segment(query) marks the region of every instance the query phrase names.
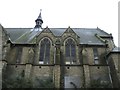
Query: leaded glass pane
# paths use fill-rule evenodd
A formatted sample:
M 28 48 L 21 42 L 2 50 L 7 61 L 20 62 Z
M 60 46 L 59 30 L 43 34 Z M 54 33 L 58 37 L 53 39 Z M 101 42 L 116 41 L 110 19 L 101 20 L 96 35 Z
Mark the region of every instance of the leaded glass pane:
M 44 53 L 45 49 L 44 51 L 45 47 L 45 46 L 41 41 L 40 53 L 40 61 L 43 61 L 44 57 Z
M 67 44 L 66 47 L 66 51 L 65 49 L 66 53 L 66 57 L 70 57 L 70 45 Z
M 49 63 L 50 53 L 50 42 L 46 44 L 46 49 L 45 58 L 45 62 L 48 63 Z
M 41 41 L 40 52 L 40 61 L 44 61 L 45 64 L 48 64 L 50 59 L 50 42 L 46 37 L 45 39 Z
M 76 53 L 75 46 L 73 43 L 71 46 L 71 57 L 75 57 L 76 54 L 74 53 Z
M 72 62 L 70 63 L 75 62 L 76 52 L 75 43 L 72 39 L 68 39 L 65 43 L 65 49 L 66 59 L 67 63 L 69 59 L 69 62 Z

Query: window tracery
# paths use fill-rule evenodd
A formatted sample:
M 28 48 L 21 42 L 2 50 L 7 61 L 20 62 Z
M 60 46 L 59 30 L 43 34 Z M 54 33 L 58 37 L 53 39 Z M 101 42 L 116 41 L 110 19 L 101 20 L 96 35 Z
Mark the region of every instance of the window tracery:
M 48 64 L 50 60 L 50 40 L 46 38 L 42 40 L 40 44 L 40 58 L 39 63 L 42 64 Z
M 76 48 L 75 43 L 72 39 L 68 39 L 65 43 L 65 48 L 66 62 L 69 64 L 71 64 L 75 62 L 76 54 Z

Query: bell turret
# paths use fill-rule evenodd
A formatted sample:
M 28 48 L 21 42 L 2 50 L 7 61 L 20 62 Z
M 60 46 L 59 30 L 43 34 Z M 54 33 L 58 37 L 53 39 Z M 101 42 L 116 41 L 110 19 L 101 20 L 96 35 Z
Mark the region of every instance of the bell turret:
M 42 28 L 42 25 L 43 21 L 41 15 L 41 11 L 40 9 L 40 13 L 37 19 L 35 20 L 36 24 L 35 28 Z

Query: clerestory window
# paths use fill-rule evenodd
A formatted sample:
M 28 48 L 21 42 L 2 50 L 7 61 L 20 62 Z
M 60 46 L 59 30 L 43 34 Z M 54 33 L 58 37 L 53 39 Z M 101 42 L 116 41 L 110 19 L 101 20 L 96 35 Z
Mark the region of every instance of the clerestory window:
M 39 64 L 49 64 L 50 60 L 50 43 L 49 39 L 46 38 L 42 40 L 40 44 L 40 55 Z
M 95 64 L 99 64 L 99 57 L 97 48 L 93 48 L 94 58 L 94 62 Z
M 66 64 L 73 64 L 75 62 L 76 54 L 75 42 L 71 39 L 68 39 L 65 43 L 65 50 L 66 60 Z

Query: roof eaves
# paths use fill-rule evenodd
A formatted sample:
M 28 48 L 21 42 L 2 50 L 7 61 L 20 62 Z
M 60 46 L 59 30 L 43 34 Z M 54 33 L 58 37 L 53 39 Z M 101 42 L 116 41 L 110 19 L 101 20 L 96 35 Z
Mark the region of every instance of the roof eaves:
M 18 42 L 12 42 L 12 44 L 15 44 L 24 45 L 28 44 L 26 45 L 31 45 L 36 44 L 36 42 L 34 43 L 30 43 Z
M 95 45 L 100 46 L 105 46 L 105 44 L 100 43 L 102 44 L 98 43 L 80 43 L 80 45 L 88 45 L 97 46 Z

